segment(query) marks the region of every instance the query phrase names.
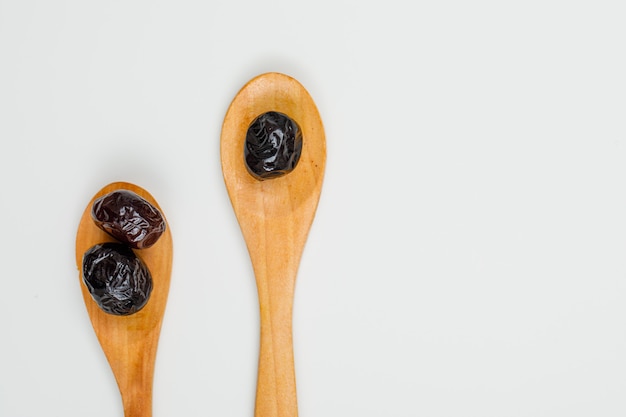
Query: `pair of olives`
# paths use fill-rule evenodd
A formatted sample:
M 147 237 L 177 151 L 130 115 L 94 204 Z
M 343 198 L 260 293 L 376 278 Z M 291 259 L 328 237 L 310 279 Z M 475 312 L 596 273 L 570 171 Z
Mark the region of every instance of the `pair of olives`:
M 83 257 L 83 280 L 93 299 L 104 312 L 115 315 L 129 315 L 137 312 L 145 306 L 150 296 L 153 285 L 151 274 L 147 266 L 135 253 L 133 249 L 146 249 L 155 244 L 166 228 L 166 223 L 160 211 L 141 196 L 129 190 L 116 190 L 95 200 L 91 212 L 92 219 L 98 227 L 116 239 L 118 241 L 97 244 L 86 251 Z

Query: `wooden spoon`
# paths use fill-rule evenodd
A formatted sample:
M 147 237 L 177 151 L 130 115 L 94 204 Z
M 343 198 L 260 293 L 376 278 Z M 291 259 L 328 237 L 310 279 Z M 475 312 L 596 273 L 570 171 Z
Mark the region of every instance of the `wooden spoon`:
M 305 243 L 319 201 L 326 159 L 325 135 L 321 119 L 313 100 L 301 84 L 291 77 L 277 73 L 267 73 L 254 78 L 245 85 L 235 97 L 226 114 L 221 133 L 221 161 L 226 187 L 249 252 L 257 284 L 260 309 L 260 348 L 255 413 L 255 417 L 297 417 L 297 403 L 292 338 L 292 310 L 296 275 Z M 285 114 L 298 123 L 302 131 L 303 141 L 301 158 L 293 171 L 281 177 L 260 181 L 247 172 L 244 160 L 244 144 L 248 126 L 258 115 L 272 110 Z
M 95 332 L 115 376 L 121 394 L 125 417 L 152 417 L 152 394 L 154 367 L 159 336 L 170 284 L 172 261 L 172 241 L 169 225 L 156 243 L 149 248 L 134 251 L 144 262 L 150 271 L 153 279 L 153 289 L 147 304 L 136 313 L 126 316 L 118 316 L 105 313 L 92 298 L 82 280 L 82 255 L 95 244 L 116 240 L 96 226 L 91 217 L 91 208 L 94 201 L 99 197 L 115 190 L 122 189 L 133 191 L 144 198 L 160 210 L 156 201 L 147 191 L 133 184 L 118 182 L 107 185 L 94 196 L 85 210 L 79 225 L 76 241 L 76 261 L 79 272 L 82 295 Z

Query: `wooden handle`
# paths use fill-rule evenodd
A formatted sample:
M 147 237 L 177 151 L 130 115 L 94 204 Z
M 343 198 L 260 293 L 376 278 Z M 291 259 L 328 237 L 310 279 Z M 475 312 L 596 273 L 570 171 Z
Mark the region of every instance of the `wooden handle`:
M 255 410 L 255 417 L 297 417 L 297 402 L 295 372 L 293 357 L 291 307 L 281 302 L 278 308 L 261 308 L 261 330 L 258 375 Z
M 297 403 L 296 384 L 292 335 L 292 317 L 295 280 L 301 253 L 298 249 L 300 245 L 294 245 L 294 235 L 284 234 L 277 239 L 258 242 L 257 247 L 251 254 L 255 271 L 260 309 L 260 347 L 255 412 L 255 417 L 297 417 Z M 277 230 L 274 225 L 270 230 Z
M 128 351 L 126 358 L 127 366 L 126 370 L 121 370 L 118 366 L 117 376 L 118 384 L 121 393 L 125 417 L 152 417 L 152 401 L 154 360 L 156 353 L 156 339 L 153 347 L 154 352 Z

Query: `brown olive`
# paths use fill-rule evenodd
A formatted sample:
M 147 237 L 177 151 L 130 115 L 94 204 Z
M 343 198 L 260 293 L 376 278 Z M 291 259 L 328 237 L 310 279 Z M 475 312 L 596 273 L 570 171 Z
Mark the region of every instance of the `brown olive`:
M 85 252 L 83 259 L 83 281 L 94 300 L 104 312 L 115 315 L 127 315 L 135 313 L 145 306 L 150 296 L 153 286 L 151 274 L 143 261 L 125 244 L 109 242 L 95 245 Z
M 282 176 L 292 171 L 296 166 L 299 160 L 302 148 L 302 135 L 300 127 L 296 122 L 286 115 L 278 112 L 270 111 L 259 116 L 251 123 L 247 131 L 244 149 L 244 156 L 248 172 L 258 180 L 263 180 Z
M 160 211 L 149 202 L 134 192 L 127 190 L 116 190 L 95 200 L 92 209 L 92 217 L 97 226 L 118 240 L 136 249 L 143 249 L 152 246 L 159 238 L 166 229 L 166 223 Z

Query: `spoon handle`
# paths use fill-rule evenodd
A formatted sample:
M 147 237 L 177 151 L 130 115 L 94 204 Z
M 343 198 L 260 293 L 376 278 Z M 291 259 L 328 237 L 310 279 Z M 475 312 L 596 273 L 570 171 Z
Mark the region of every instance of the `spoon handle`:
M 291 257 L 270 257 L 261 266 L 257 263 L 256 271 L 260 309 L 260 344 L 258 374 L 255 410 L 255 417 L 297 417 L 297 405 L 296 385 L 292 334 L 292 318 L 294 286 L 298 260 Z M 265 277 L 266 271 L 271 271 L 272 277 Z
M 153 355 L 146 352 L 137 352 L 133 357 L 128 370 L 125 376 L 125 388 L 120 387 L 124 411 L 124 417 L 152 417 L 152 409 L 153 375 L 151 371 L 154 367 L 153 362 Z
M 104 342 L 106 355 L 116 379 L 122 400 L 125 417 L 152 417 L 152 398 L 154 367 L 158 340 L 158 327 L 147 330 L 131 332 L 121 329 L 115 329 L 112 325 L 107 334 L 117 333 L 117 336 L 112 338 L 115 342 L 110 343 Z
M 295 187 L 277 188 L 278 182 L 274 181 L 274 185 L 267 181 L 272 188 L 267 190 L 261 185 L 262 192 L 246 195 L 245 206 L 251 209 L 251 213 L 245 214 L 239 213 L 239 219 L 252 263 L 257 286 L 260 312 L 260 346 L 255 413 L 255 417 L 298 417 L 292 333 L 292 314 L 296 278 L 301 258 L 316 206 L 316 201 L 304 199 L 308 204 L 301 203 L 298 210 L 285 210 L 277 215 L 277 206 L 270 206 L 267 201 L 268 195 L 283 201 L 293 201 L 299 190 Z

